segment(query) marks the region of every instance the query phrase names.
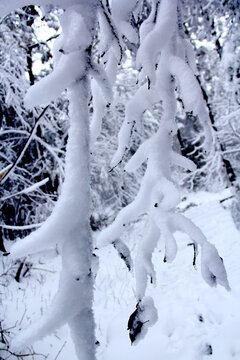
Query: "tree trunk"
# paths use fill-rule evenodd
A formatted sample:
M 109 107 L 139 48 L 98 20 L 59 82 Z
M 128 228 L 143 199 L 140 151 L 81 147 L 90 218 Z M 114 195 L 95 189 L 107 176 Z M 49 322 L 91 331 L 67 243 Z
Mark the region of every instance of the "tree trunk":
M 63 197 L 67 196 L 67 204 L 66 212 L 70 211 L 72 216 L 75 217 L 74 226 L 69 228 L 69 234 L 63 245 L 63 273 L 66 269 L 69 276 L 74 278 L 73 296 L 76 296 L 76 284 L 79 304 L 79 312 L 69 322 L 73 340 L 75 344 L 76 350 L 78 355 L 81 360 L 91 360 L 95 359 L 95 337 L 94 330 L 95 326 L 92 309 L 93 297 L 93 280 L 91 274 L 92 240 L 90 228 L 90 187 L 89 158 L 89 132 L 88 97 L 88 82 L 85 78 L 70 87 L 69 94 L 70 106 L 69 104 L 71 126 L 70 125 L 66 164 L 66 170 L 65 189 L 63 189 Z M 71 215 L 70 217 L 70 227 L 71 225 Z

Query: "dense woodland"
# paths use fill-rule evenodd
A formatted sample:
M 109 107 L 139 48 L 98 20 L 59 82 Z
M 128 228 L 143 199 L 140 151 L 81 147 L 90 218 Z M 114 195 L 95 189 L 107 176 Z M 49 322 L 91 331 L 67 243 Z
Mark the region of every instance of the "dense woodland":
M 93 313 L 100 311 L 95 303 L 98 279 L 101 274 L 101 249 L 110 246 L 119 257 L 121 265 L 135 277 L 134 293 L 135 304 L 129 314 L 125 328 L 129 333 L 129 343 L 137 344 L 145 341 L 149 328 L 152 332 L 159 318 L 157 302 L 148 293 L 148 288 L 157 284 L 158 275 L 154 265 L 156 250 L 160 246 L 161 262 L 172 264 L 178 253 L 177 241 L 174 233 L 180 231 L 188 235 L 191 249 L 191 267 L 201 257 L 198 271 L 210 287 L 221 286 L 230 291 L 227 274 L 221 254 L 204 233 L 184 212 L 197 205 L 188 200 L 188 194 L 210 193 L 220 194 L 220 204 L 226 204 L 236 229 L 240 229 L 240 128 L 239 124 L 240 104 L 240 1 L 137 0 L 78 0 L 24 1 L 1 2 L 0 9 L 0 75 L 1 79 L 0 92 L 0 215 L 0 243 L 1 259 L 0 292 L 5 300 L 0 303 L 0 359 L 12 359 L 27 356 L 37 359 L 39 355 L 30 345 L 68 323 L 78 359 L 87 360 L 104 359 L 104 353 L 95 350 L 99 345 Z M 44 259 L 61 258 L 59 288 L 49 307 L 39 321 L 27 319 L 25 331 L 17 331 L 20 315 L 15 315 L 16 324 L 10 324 L 5 311 L 9 293 L 14 284 L 28 286 L 40 276 L 39 257 Z M 208 342 L 199 352 L 199 359 L 214 355 L 212 345 Z M 134 242 L 137 232 L 141 233 L 139 243 Z M 186 360 L 196 360 L 193 356 L 186 353 Z M 164 359 L 183 359 L 178 355 Z M 127 360 L 133 357 L 125 354 Z

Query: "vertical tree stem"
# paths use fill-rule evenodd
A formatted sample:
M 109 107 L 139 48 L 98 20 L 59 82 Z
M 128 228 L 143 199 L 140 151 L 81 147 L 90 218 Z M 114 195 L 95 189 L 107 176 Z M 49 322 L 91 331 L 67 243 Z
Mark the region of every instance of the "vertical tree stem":
M 71 215 L 70 218 L 70 226 L 68 235 L 63 246 L 63 272 L 67 266 L 67 271 L 74 279 L 74 285 L 72 291 L 76 292 L 75 286 L 78 286 L 77 293 L 79 296 L 79 312 L 68 322 L 70 327 L 72 336 L 79 359 L 84 360 L 95 360 L 95 326 L 92 308 L 93 300 L 93 280 L 91 274 L 92 238 L 90 228 L 90 184 L 89 157 L 89 128 L 88 99 L 88 80 L 84 78 L 72 85 L 68 92 L 69 96 L 70 125 L 66 164 L 66 170 L 65 189 L 63 189 L 63 197 L 67 196 L 67 206 L 71 211 L 73 217 L 77 220 L 71 224 Z

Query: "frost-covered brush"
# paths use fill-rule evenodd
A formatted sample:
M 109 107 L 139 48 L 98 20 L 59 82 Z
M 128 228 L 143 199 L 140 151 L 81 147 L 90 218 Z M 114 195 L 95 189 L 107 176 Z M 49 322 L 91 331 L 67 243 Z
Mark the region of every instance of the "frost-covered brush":
M 141 78 L 143 82 L 140 87 L 127 106 L 125 120 L 119 133 L 119 146 L 112 162 L 113 167 L 120 162 L 133 134 L 132 130 L 135 125 L 138 130 L 141 126 L 143 112 L 150 109 L 157 101 L 162 101 L 163 113 L 157 133 L 143 143 L 129 161 L 125 168 L 126 171 L 134 171 L 140 167 L 143 162 L 147 160 L 147 168 L 138 193 L 134 201 L 120 211 L 113 223 L 101 232 L 98 238 L 98 247 L 105 246 L 121 236 L 126 224 L 136 219 L 143 214 L 148 214 L 148 230 L 139 247 L 135 265 L 137 306 L 135 311 L 130 317 L 128 326 L 130 339 L 134 342 L 144 336 L 148 327 L 152 325 L 157 321 L 156 310 L 152 301 L 146 301 L 145 295 L 148 276 L 153 284 L 157 281 L 152 259 L 152 254 L 161 236 L 165 243 L 165 262 L 173 262 L 177 252 L 177 245 L 173 233 L 178 230 L 185 232 L 191 239 L 196 246 L 201 245 L 201 269 L 204 280 L 211 286 L 221 285 L 230 290 L 224 265 L 215 247 L 208 242 L 202 231 L 183 215 L 176 213 L 176 206 L 180 200 L 178 189 L 171 177 L 171 167 L 178 166 L 194 172 L 197 168 L 193 162 L 173 151 L 172 146 L 172 140 L 177 128 L 175 121 L 176 113 L 176 106 L 175 87 L 179 88 L 186 111 L 191 111 L 198 116 L 205 130 L 205 143 L 207 151 L 212 151 L 214 145 L 209 117 L 198 83 L 194 75 L 195 65 L 191 46 L 183 37 L 180 21 L 180 2 L 176 0 L 170 1 L 162 0 L 159 6 L 159 1 L 152 1 L 152 12 L 141 26 L 140 31 L 140 45 L 137 55 L 137 65 L 142 71 Z M 147 77 L 147 82 L 143 80 Z
M 132 26 L 139 14 L 145 2 L 134 0 L 112 0 L 110 6 L 106 1 L 93 0 L 2 0 L 0 4 L 0 15 L 4 16 L 8 12 L 20 6 L 33 5 L 42 5 L 46 11 L 50 11 L 55 5 L 65 9 L 61 18 L 62 33 L 56 41 L 54 47 L 54 71 L 30 89 L 25 100 L 26 106 L 46 105 L 67 89 L 69 101 L 70 125 L 66 157 L 66 173 L 61 195 L 51 215 L 39 229 L 24 239 L 17 242 L 11 249 L 12 256 L 19 257 L 54 248 L 57 244 L 61 247 L 62 267 L 58 291 L 48 311 L 39 321 L 17 336 L 11 344 L 13 348 L 19 348 L 45 336 L 61 325 L 69 323 L 78 358 L 82 360 L 95 360 L 95 346 L 94 323 L 92 311 L 93 291 L 93 279 L 97 265 L 92 266 L 92 241 L 89 223 L 90 218 L 89 159 L 90 146 L 88 105 L 91 95 L 96 96 L 93 102 L 96 112 L 92 127 L 92 142 L 98 136 L 104 111 L 104 104 L 111 102 L 111 90 L 115 75 L 117 63 L 122 59 L 122 37 L 129 43 L 138 43 L 137 27 Z M 128 249 L 119 239 L 124 224 L 144 213 L 148 214 L 149 221 L 148 236 L 144 238 L 139 250 L 136 266 L 137 292 L 137 307 L 129 321 L 131 340 L 139 339 L 157 319 L 156 311 L 152 299 L 145 296 L 148 276 L 155 283 L 155 273 L 151 259 L 153 251 L 161 234 L 165 241 L 166 261 L 172 261 L 176 254 L 177 248 L 173 232 L 179 229 L 185 232 L 202 247 L 202 273 L 206 281 L 211 285 L 221 284 L 229 289 L 225 268 L 214 246 L 208 243 L 201 231 L 189 220 L 174 212 L 179 199 L 177 188 L 171 178 L 171 166 L 176 165 L 191 170 L 195 170 L 195 164 L 172 151 L 172 137 L 176 131 L 175 117 L 176 105 L 174 90 L 176 85 L 180 90 L 187 110 L 191 110 L 199 116 L 205 129 L 207 147 L 211 148 L 211 131 L 205 106 L 196 80 L 192 70 L 192 58 L 191 49 L 179 31 L 178 8 L 178 0 L 151 0 L 152 11 L 142 24 L 140 30 L 140 45 L 137 55 L 137 66 L 142 69 L 140 82 L 141 86 L 128 109 L 126 119 L 119 135 L 119 149 L 113 161 L 114 166 L 119 162 L 129 142 L 134 125 L 141 126 L 141 116 L 144 111 L 158 101 L 162 100 L 164 112 L 157 133 L 141 145 L 126 167 L 126 171 L 134 171 L 148 158 L 148 165 L 139 193 L 134 201 L 120 212 L 113 224 L 101 234 L 98 240 L 100 247 L 112 242 L 121 256 L 127 260 L 127 266 L 132 267 Z M 97 22 L 100 27 L 102 44 L 107 71 L 93 61 L 92 50 L 93 42 L 96 34 Z M 136 103 L 139 108 L 135 115 Z M 99 96 L 101 90 L 103 97 Z
M 0 87 L 1 119 L 0 142 L 0 168 L 4 170 L 0 177 L 1 219 L 0 233 L 2 241 L 6 247 L 7 241 L 18 237 L 23 237 L 30 233 L 28 226 L 42 222 L 50 212 L 53 206 L 53 200 L 56 196 L 57 185 L 62 183 L 64 172 L 64 153 L 61 149 L 61 142 L 64 138 L 62 129 L 57 128 L 59 122 L 63 123 L 64 116 L 60 115 L 60 106 L 56 110 L 52 104 L 48 113 L 42 112 L 39 108 L 27 110 L 24 104 L 23 99 L 31 81 L 35 81 L 33 74 L 34 60 L 29 48 L 38 41 L 34 32 L 38 14 L 34 7 L 25 7 L 25 9 L 20 9 L 6 16 L 1 24 L 0 36 L 1 40 L 0 47 Z M 39 183 L 51 174 L 50 181 L 41 189 L 30 191 L 33 185 Z M 42 57 L 46 59 L 47 46 L 40 45 Z M 33 54 L 38 53 L 38 42 Z M 25 189 L 25 192 L 18 191 Z

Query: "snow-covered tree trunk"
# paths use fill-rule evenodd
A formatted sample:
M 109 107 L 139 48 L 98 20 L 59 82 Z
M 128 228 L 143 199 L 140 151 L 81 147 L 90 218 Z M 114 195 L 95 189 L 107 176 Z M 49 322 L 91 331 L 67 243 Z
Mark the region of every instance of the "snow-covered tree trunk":
M 95 327 L 92 310 L 93 296 L 93 280 L 91 272 L 92 242 L 89 219 L 90 219 L 90 190 L 89 159 L 89 128 L 88 103 L 88 80 L 84 78 L 69 88 L 70 114 L 71 123 L 69 132 L 68 149 L 66 163 L 66 177 L 63 195 L 67 200 L 65 209 L 70 219 L 74 219 L 75 224 L 66 224 L 69 234 L 63 245 L 62 254 L 63 270 L 66 283 L 72 284 L 68 294 L 74 298 L 76 309 L 76 314 L 69 320 L 69 324 L 77 353 L 81 355 L 81 359 L 87 360 L 95 358 L 95 340 L 94 331 Z
M 84 360 L 95 360 L 95 327 L 92 309 L 93 297 L 93 278 L 91 269 L 92 249 L 92 240 L 90 228 L 90 188 L 89 159 L 89 114 L 88 110 L 89 94 L 89 73 L 92 68 L 91 59 L 91 47 L 93 32 L 95 28 L 96 10 L 95 1 L 79 1 L 77 5 L 71 6 L 66 5 L 64 13 L 61 18 L 62 34 L 55 45 L 55 71 L 31 88 L 26 98 L 26 104 L 30 107 L 47 103 L 58 96 L 67 87 L 69 102 L 70 125 L 67 149 L 65 179 L 60 197 L 51 215 L 42 227 L 17 243 L 11 248 L 11 256 L 19 257 L 49 249 L 59 244 L 62 256 L 62 271 L 60 276 L 59 289 L 48 311 L 37 324 L 34 324 L 13 340 L 12 347 L 19 349 L 50 333 L 56 328 L 68 322 L 79 359 Z
M 49 219 L 49 226 L 47 230 L 43 228 L 40 236 L 37 232 L 18 242 L 12 250 L 13 256 L 18 256 L 39 251 L 38 243 L 46 230 L 45 236 L 42 240 L 45 249 L 57 242 L 62 244 L 62 271 L 59 284 L 59 289 L 47 313 L 38 323 L 19 335 L 13 342 L 13 347 L 19 348 L 49 334 L 56 328 L 68 322 L 79 358 L 88 360 L 95 358 L 95 349 L 94 322 L 92 310 L 93 294 L 93 280 L 91 272 L 92 242 L 89 221 L 90 192 L 89 183 L 89 137 L 88 96 L 88 79 L 83 79 L 70 86 L 68 91 L 70 104 L 70 124 L 66 163 L 66 176 L 60 200 Z

